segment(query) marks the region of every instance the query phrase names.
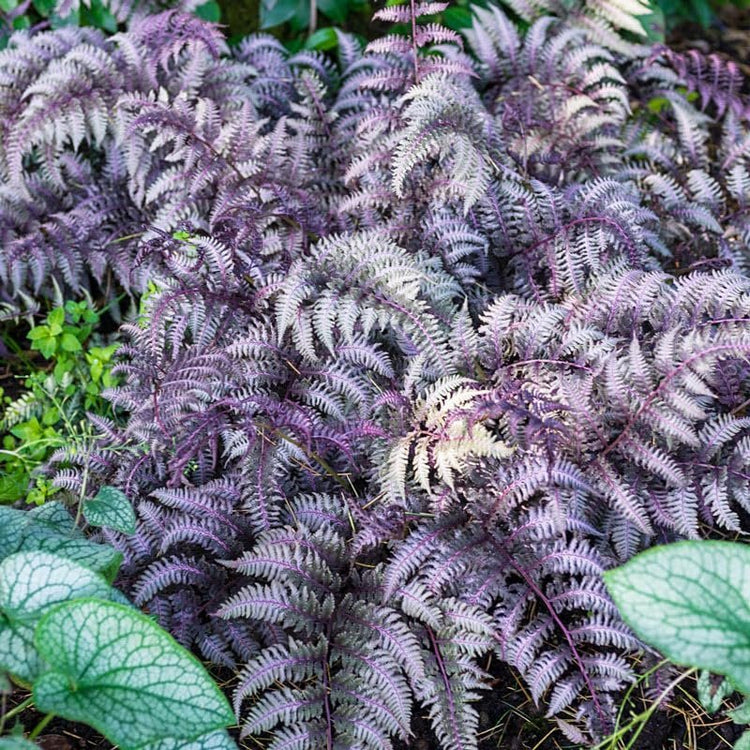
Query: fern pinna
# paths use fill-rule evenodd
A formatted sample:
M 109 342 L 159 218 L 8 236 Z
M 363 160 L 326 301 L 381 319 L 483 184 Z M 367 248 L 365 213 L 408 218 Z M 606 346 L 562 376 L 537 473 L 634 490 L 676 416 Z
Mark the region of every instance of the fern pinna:
M 234 700 L 244 732 L 272 748 L 388 748 L 411 737 L 414 712 L 427 712 L 439 747 L 469 750 L 479 743 L 478 697 L 493 684 L 492 664 L 509 663 L 528 684 L 531 695 L 573 738 L 598 738 L 610 728 L 617 696 L 635 674 L 631 654 L 639 648 L 604 591 L 600 573 L 652 544 L 684 537 L 748 532 L 750 439 L 748 405 L 750 191 L 748 109 L 736 69 L 719 58 L 684 55 L 623 39 L 616 29 L 638 33 L 639 3 L 556 4 L 513 1 L 513 12 L 529 26 L 522 34 L 498 7 L 479 9 L 463 38 L 427 22 L 443 3 L 390 7 L 382 18 L 411 25 L 411 36 L 387 36 L 362 51 L 355 39 L 340 33 L 337 61 L 309 52 L 290 54 L 272 38 L 252 36 L 230 51 L 214 27 L 174 11 L 133 20 L 128 30 L 107 40 L 88 29 L 21 34 L 0 54 L 1 302 L 12 311 L 33 307 L 34 295 L 97 287 L 104 295 L 141 294 L 141 315 L 124 325 L 117 386 L 107 396 L 126 416 L 120 425 L 91 416 L 100 438 L 86 451 L 60 451 L 52 462 L 57 484 L 77 497 L 108 483 L 124 490 L 139 517 L 135 535 L 100 532 L 125 554 L 121 586 L 204 658 L 239 671 Z

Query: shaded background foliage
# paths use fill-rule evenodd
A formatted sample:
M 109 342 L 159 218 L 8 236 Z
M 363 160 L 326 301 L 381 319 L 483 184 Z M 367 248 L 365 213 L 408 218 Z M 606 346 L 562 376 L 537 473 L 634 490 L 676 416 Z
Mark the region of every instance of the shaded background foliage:
M 202 19 L 222 23 L 230 43 L 236 43 L 249 34 L 268 29 L 291 49 L 307 48 L 322 50 L 332 49 L 337 44 L 334 28 L 358 35 L 364 39 L 373 39 L 383 34 L 387 28 L 372 17 L 376 7 L 367 0 L 326 0 L 312 3 L 308 0 L 239 0 L 215 0 L 178 4 L 172 2 L 159 4 L 135 0 L 112 2 L 93 0 L 89 2 L 60 2 L 56 0 L 3 0 L 0 4 L 0 19 L 2 26 L 0 44 L 5 45 L 10 31 L 34 27 L 53 28 L 68 25 L 93 26 L 109 33 L 116 32 L 133 12 L 151 12 L 168 7 L 181 7 L 186 10 L 194 10 Z M 664 41 L 665 36 L 686 25 L 698 23 L 700 30 L 694 33 L 696 41 L 710 28 L 731 31 L 739 22 L 730 20 L 727 29 L 727 12 L 748 10 L 745 0 L 655 0 L 642 19 L 652 41 Z M 444 11 L 433 15 L 432 20 L 456 31 L 471 26 L 471 6 L 486 7 L 484 0 L 469 4 L 468 0 L 458 0 Z M 684 31 L 673 38 L 682 39 Z

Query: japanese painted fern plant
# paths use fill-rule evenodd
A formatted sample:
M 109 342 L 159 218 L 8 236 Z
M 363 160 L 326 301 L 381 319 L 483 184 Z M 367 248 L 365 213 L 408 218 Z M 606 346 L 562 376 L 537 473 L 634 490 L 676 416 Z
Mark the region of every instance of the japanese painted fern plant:
M 118 584 L 201 657 L 239 671 L 233 699 L 244 732 L 271 748 L 387 748 L 410 737 L 414 711 L 426 710 L 440 748 L 468 750 L 478 743 L 477 698 L 493 683 L 489 655 L 519 671 L 534 698 L 579 743 L 609 730 L 618 693 L 635 675 L 631 654 L 641 645 L 620 619 L 602 583 L 602 573 L 656 542 L 748 531 L 750 458 L 750 339 L 748 106 L 731 65 L 618 42 L 611 23 L 635 32 L 632 6 L 608 4 L 597 22 L 586 10 L 541 17 L 542 6 L 513 6 L 530 24 L 522 35 L 497 7 L 478 11 L 465 39 L 420 21 L 442 4 L 389 7 L 382 18 L 412 24 L 412 37 L 386 37 L 365 50 L 341 34 L 338 63 L 311 53 L 288 54 L 274 39 L 252 36 L 230 52 L 212 26 L 172 12 L 146 19 L 109 41 L 82 30 L 18 36 L 0 59 L 3 302 L 20 308 L 58 286 L 139 294 L 150 281 L 140 317 L 124 325 L 117 386 L 107 396 L 127 417 L 124 426 L 91 417 L 101 437 L 88 451 L 59 451 L 53 460 L 56 484 L 77 496 L 115 485 L 131 499 L 138 519 L 135 535 L 100 532 L 125 555 Z

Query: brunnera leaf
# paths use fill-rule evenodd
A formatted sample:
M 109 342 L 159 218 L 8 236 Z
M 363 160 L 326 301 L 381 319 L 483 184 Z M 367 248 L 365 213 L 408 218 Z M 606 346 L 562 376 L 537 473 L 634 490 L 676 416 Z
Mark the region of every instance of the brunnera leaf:
M 4 507 L 0 507 L 0 560 L 15 552 L 30 551 L 43 551 L 75 561 L 102 574 L 110 582 L 114 580 L 122 560 L 122 554 L 110 546 L 90 542 L 76 526 L 70 514 L 62 504 L 57 502 L 49 502 L 27 511 Z
M 655 647 L 675 663 L 703 668 L 728 677 L 739 690 L 750 693 L 750 547 L 735 543 L 715 541 L 686 541 L 653 548 L 638 555 L 622 566 L 604 573 L 607 587 L 626 622 L 642 640 Z
M 84 502 L 83 512 L 87 522 L 93 526 L 106 527 L 127 534 L 134 534 L 136 527 L 135 513 L 132 504 L 125 494 L 117 488 L 109 486 L 104 486 L 97 493 L 95 497 Z
M 37 745 L 23 738 L 10 736 L 11 737 L 4 737 L 0 738 L 0 750 L 39 750 Z
M 140 750 L 237 750 L 237 745 L 232 739 L 226 731 L 222 729 L 205 734 L 193 740 L 179 740 L 172 738 L 165 739 L 149 745 L 141 747 Z
M 33 644 L 34 628 L 45 612 L 55 605 L 75 598 L 88 597 L 108 598 L 115 592 L 101 575 L 70 560 L 45 552 L 22 552 L 11 555 L 0 563 L 0 668 L 29 683 L 45 668 Z
M 199 661 L 147 616 L 120 604 L 93 599 L 82 599 L 59 605 L 44 615 L 36 629 L 35 645 L 51 668 L 34 683 L 33 692 L 36 705 L 42 711 L 89 724 L 123 750 L 130 750 L 168 739 L 192 739 L 234 723 L 234 716 L 228 702 Z

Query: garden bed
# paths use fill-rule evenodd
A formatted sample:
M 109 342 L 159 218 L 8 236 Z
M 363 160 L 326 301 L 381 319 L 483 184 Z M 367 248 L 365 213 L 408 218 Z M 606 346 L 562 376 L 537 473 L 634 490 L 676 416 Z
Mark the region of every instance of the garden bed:
M 718 673 L 749 694 L 743 591 L 750 513 L 750 121 L 748 15 L 724 9 L 716 31 L 682 27 L 666 46 L 644 47 L 638 0 L 558 5 L 515 0 L 510 7 L 408 3 L 381 9 L 371 43 L 325 26 L 306 39 L 298 33 L 300 8 L 265 4 L 295 35 L 286 46 L 270 35 L 231 40 L 211 21 L 215 3 L 136 12 L 128 3 L 21 4 L 0 0 L 7 49 L 0 54 L 0 310 L 3 322 L 0 430 L 0 671 L 33 688 L 5 697 L 27 732 L 48 721 L 36 744 L 48 750 L 235 750 L 238 745 L 303 750 L 538 750 L 748 747 L 750 711 Z M 30 750 L 33 745 L 2 736 L 0 750 Z M 685 667 L 658 665 L 660 652 Z

